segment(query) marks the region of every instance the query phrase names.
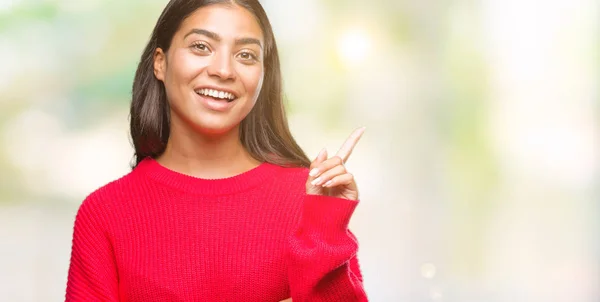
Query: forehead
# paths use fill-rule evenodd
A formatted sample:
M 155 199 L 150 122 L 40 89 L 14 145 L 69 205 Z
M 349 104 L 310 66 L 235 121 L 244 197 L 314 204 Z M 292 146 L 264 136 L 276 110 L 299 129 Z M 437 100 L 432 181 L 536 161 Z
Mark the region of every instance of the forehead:
M 199 8 L 190 15 L 183 21 L 177 34 L 183 36 L 193 29 L 204 29 L 215 33 L 224 39 L 233 39 L 241 37 L 249 37 L 258 39 L 263 41 L 263 33 L 255 16 L 246 9 L 236 5 L 222 4 L 214 4 Z

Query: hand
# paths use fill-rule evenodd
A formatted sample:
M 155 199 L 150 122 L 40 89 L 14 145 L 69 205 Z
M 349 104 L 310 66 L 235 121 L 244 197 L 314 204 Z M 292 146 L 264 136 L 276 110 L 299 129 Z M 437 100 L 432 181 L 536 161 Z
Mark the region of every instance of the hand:
M 292 298 L 288 298 L 288 299 L 280 301 L 281 302 L 292 302 Z
M 306 185 L 306 193 L 313 195 L 322 195 L 353 200 L 358 200 L 358 189 L 353 176 L 346 169 L 344 165 L 352 151 L 364 132 L 365 128 L 361 127 L 353 132 L 344 143 L 335 156 L 328 159 L 326 150 L 324 149 L 320 152 L 316 159 L 311 163 L 309 176 Z

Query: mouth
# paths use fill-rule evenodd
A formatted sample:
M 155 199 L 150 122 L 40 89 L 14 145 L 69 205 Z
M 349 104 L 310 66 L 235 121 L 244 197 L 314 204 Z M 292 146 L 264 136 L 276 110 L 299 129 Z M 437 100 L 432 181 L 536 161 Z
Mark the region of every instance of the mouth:
M 206 97 L 219 101 L 225 101 L 229 103 L 234 101 L 238 98 L 237 97 L 234 93 L 226 91 L 214 89 L 203 88 L 201 89 L 195 90 L 196 94 L 200 95 L 201 96 Z

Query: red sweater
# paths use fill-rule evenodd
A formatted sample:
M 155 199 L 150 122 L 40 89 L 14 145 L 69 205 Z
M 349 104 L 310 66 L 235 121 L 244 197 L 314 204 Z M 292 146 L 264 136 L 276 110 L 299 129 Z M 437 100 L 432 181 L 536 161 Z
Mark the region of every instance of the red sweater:
M 66 301 L 277 301 L 292 297 L 294 302 L 309 301 L 367 301 L 356 256 L 358 245 L 356 239 L 348 229 L 348 222 L 356 206 L 356 201 L 305 194 L 305 185 L 309 170 L 303 168 L 286 168 L 266 163 L 242 174 L 230 178 L 213 180 L 196 178 L 167 169 L 149 157 L 143 161 L 129 174 L 99 189 L 87 197 L 79 208 L 75 221 L 72 250 L 66 294 Z

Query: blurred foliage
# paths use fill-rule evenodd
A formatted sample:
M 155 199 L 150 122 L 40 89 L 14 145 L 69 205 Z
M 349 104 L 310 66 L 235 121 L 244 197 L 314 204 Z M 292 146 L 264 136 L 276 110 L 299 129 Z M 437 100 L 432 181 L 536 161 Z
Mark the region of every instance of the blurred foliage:
M 379 264 L 370 272 L 381 280 L 370 282 L 375 296 L 385 297 L 385 289 L 380 284 L 392 284 L 381 269 L 407 264 L 396 275 L 404 275 L 403 287 L 386 289 L 401 300 L 429 301 L 435 297 L 424 295 L 416 300 L 413 291 L 433 291 L 433 284 L 447 284 L 455 294 L 461 290 L 457 284 L 468 283 L 468 290 L 477 293 L 485 290 L 481 280 L 492 280 L 513 268 L 530 274 L 514 281 L 504 293 L 518 293 L 525 289 L 522 281 L 535 282 L 536 266 L 526 264 L 554 260 L 547 256 L 551 251 L 534 245 L 546 238 L 534 236 L 547 230 L 551 236 L 563 234 L 562 241 L 569 243 L 576 233 L 584 239 L 598 234 L 575 227 L 585 222 L 578 211 L 584 212 L 596 205 L 592 202 L 582 203 L 583 196 L 592 200 L 599 195 L 597 183 L 592 193 L 585 192 L 586 185 L 537 178 L 529 174 L 537 166 L 530 167 L 514 159 L 541 148 L 534 142 L 520 147 L 522 141 L 503 138 L 516 146 L 497 146 L 499 138 L 489 131 L 494 113 L 492 104 L 505 97 L 492 90 L 494 67 L 498 68 L 485 44 L 493 35 L 503 43 L 521 40 L 519 29 L 511 27 L 520 20 L 531 38 L 556 38 L 556 44 L 566 37 L 587 42 L 587 33 L 595 44 L 583 62 L 594 66 L 590 74 L 580 75 L 582 69 L 571 61 L 562 62 L 568 72 L 559 76 L 536 74 L 542 80 L 578 79 L 596 81 L 600 69 L 600 36 L 597 27 L 577 36 L 569 26 L 537 27 L 537 24 L 555 25 L 578 20 L 577 10 L 554 20 L 546 9 L 571 3 L 566 0 L 528 7 L 505 1 L 370 1 L 316 0 L 306 2 L 263 1 L 265 6 L 277 12 L 270 14 L 280 53 L 289 116 L 297 118 L 299 134 L 316 146 L 339 130 L 367 123 L 368 133 L 361 143 L 367 161 L 363 183 L 371 186 L 371 200 L 362 207 L 371 214 L 372 244 L 388 244 L 392 236 L 406 236 L 392 246 L 372 248 L 370 264 Z M 61 174 L 83 173 L 78 164 L 91 164 L 88 159 L 99 160 L 86 174 L 64 179 L 67 191 L 96 186 L 84 181 L 72 184 L 67 181 L 96 177 L 96 172 L 112 160 L 130 157 L 129 150 L 123 151 L 132 81 L 142 50 L 166 1 L 11 0 L 8 9 L 0 8 L 0 203 L 24 204 L 37 199 L 55 205 L 77 200 L 76 194 L 45 191 Z M 340 54 L 339 36 L 354 28 L 364 29 L 372 49 L 361 62 L 345 62 Z M 596 259 L 581 257 L 577 245 L 564 244 L 552 250 L 568 253 L 575 263 L 555 261 L 559 273 L 569 268 L 580 273 L 569 286 L 577 288 Z M 494 248 L 535 242 L 526 247 L 549 252 L 544 257 L 524 257 L 526 262 L 501 258 L 512 253 Z M 591 100 L 584 93 L 562 101 L 580 109 L 591 102 L 598 113 L 600 96 L 597 83 Z M 503 87 L 516 95 L 552 96 L 554 87 Z M 418 276 L 418 266 L 425 261 L 435 261 L 440 271 L 438 280 Z M 599 129 L 596 120 L 591 131 L 586 122 L 567 124 L 568 138 Z M 33 112 L 50 120 L 31 125 L 37 129 L 24 129 L 18 120 Z M 64 152 L 65 171 L 53 171 L 57 165 L 43 167 L 22 164 L 32 162 L 40 165 L 58 160 L 48 155 Z M 488 17 L 498 17 L 496 26 L 510 34 L 492 32 L 485 20 L 485 4 L 496 9 L 488 9 Z M 581 165 L 582 183 L 585 183 L 586 162 L 558 153 L 556 161 L 564 160 Z M 503 173 L 515 171 L 530 178 L 530 184 L 510 179 Z M 511 46 L 503 49 L 512 63 L 522 58 Z M 574 49 L 580 46 L 564 43 L 564 54 L 578 53 Z M 513 5 L 515 16 L 496 11 Z M 49 152 L 44 143 L 66 144 Z M 500 156 L 510 152 L 512 162 L 500 162 Z M 541 62 L 552 65 L 557 58 L 548 55 Z M 12 143 L 20 145 L 24 158 L 21 162 L 14 160 L 21 155 Z M 518 203 L 530 194 L 534 197 L 525 206 Z M 574 116 L 585 121 L 584 111 L 573 111 Z M 444 296 L 445 301 L 466 301 L 455 296 Z M 553 128 L 552 117 L 538 122 Z M 557 139 L 549 142 L 555 149 L 563 144 Z M 515 137 L 527 129 L 511 128 Z M 524 217 L 520 223 L 502 218 Z M 590 222 L 598 215 L 585 212 Z M 403 252 L 406 259 L 399 259 L 395 252 Z M 585 8 L 591 10 L 598 8 L 589 2 Z M 529 12 L 522 21 L 517 13 Z M 550 204 L 546 208 L 535 208 L 536 204 Z M 529 116 L 535 121 L 541 111 Z

